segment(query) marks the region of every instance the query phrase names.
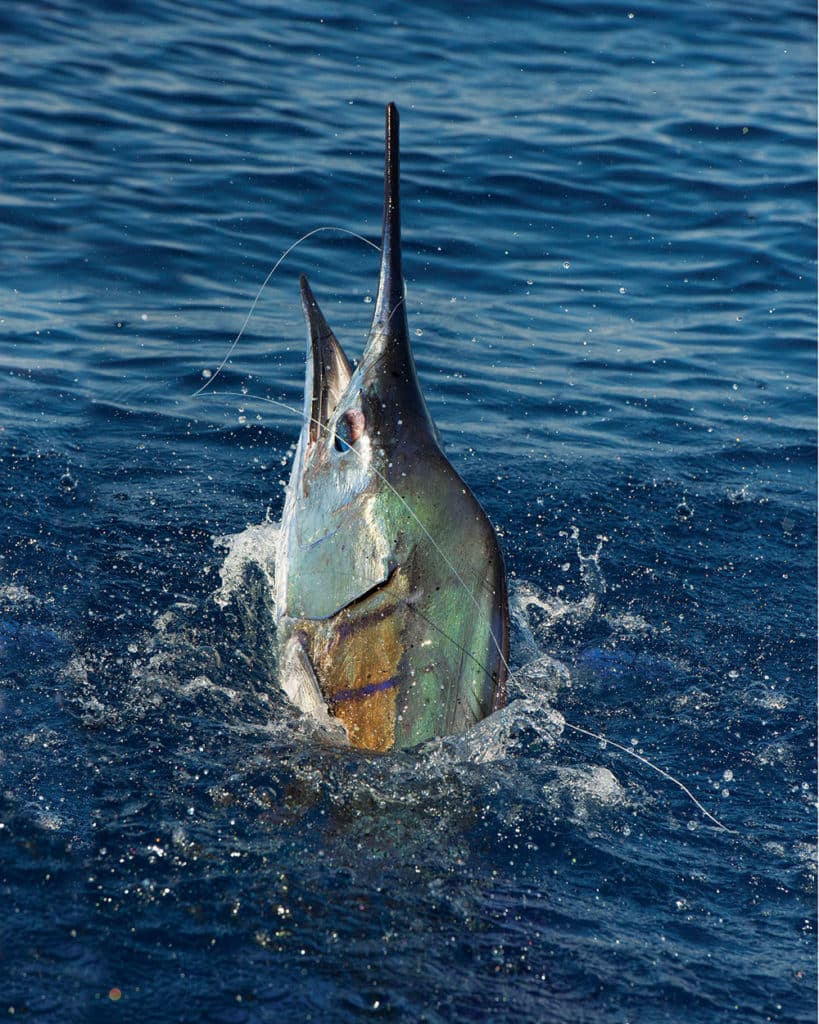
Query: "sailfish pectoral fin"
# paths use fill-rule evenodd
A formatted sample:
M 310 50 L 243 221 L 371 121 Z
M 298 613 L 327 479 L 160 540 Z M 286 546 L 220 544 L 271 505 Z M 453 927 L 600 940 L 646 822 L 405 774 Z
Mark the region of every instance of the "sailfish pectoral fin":
M 313 667 L 300 639 L 294 636 L 288 640 L 282 653 L 280 668 L 281 685 L 289 700 L 304 713 L 319 723 L 332 734 L 337 734 L 346 741 L 347 733 L 339 719 L 330 715 Z

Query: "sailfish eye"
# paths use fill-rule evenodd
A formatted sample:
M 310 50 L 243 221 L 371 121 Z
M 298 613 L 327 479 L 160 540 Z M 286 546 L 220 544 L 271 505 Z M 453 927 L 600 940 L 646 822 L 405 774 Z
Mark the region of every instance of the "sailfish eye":
M 357 408 L 350 408 L 340 417 L 337 423 L 334 442 L 336 450 L 342 452 L 346 451 L 363 436 L 365 429 L 365 418 L 363 412 Z

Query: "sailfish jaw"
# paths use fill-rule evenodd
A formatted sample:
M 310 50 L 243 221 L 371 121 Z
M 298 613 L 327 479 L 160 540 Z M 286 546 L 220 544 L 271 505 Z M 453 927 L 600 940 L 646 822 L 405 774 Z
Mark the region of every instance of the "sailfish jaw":
M 351 364 L 321 311 L 305 275 L 301 275 L 300 284 L 303 310 L 308 330 L 308 345 L 307 378 L 305 390 L 305 426 L 310 442 L 314 443 L 326 430 L 330 418 L 348 387 L 353 373 Z

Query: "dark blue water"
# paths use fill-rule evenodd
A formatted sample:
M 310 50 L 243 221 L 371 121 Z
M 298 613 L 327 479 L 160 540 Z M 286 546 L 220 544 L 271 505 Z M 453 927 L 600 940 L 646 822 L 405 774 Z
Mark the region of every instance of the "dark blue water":
M 0 1013 L 44 1022 L 149 1021 L 790 1022 L 815 1020 L 816 442 L 815 5 L 805 3 L 475 4 L 351 4 L 10 2 L 2 4 L 0 290 Z M 305 270 L 345 347 L 361 350 L 377 279 L 377 254 L 345 235 L 316 234 L 273 275 L 227 368 L 198 399 L 190 396 L 219 365 L 272 264 L 302 233 L 329 223 L 379 238 L 384 102 L 401 107 L 407 302 L 419 373 L 449 453 L 496 523 L 507 560 L 514 614 L 512 704 L 466 737 L 383 758 L 333 750 L 276 689 L 266 570 L 299 418 L 259 397 L 301 406 L 304 346 L 296 278 Z M 607 735 L 674 774 L 730 831 L 720 831 L 672 782 L 566 723 Z

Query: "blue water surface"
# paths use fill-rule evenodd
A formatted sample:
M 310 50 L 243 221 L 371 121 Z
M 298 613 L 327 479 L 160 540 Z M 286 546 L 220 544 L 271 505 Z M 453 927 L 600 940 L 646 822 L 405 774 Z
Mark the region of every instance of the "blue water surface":
M 7 0 L 1 7 L 0 293 L 0 1014 L 33 1021 L 272 1022 L 387 1020 L 441 1022 L 804 1022 L 816 1020 L 816 292 L 815 5 L 801 2 L 475 3 L 96 2 Z M 379 241 L 384 102 L 401 108 L 404 256 L 410 325 L 421 382 L 451 459 L 487 509 L 505 549 L 513 612 L 511 705 L 464 737 L 381 758 L 335 748 L 278 691 L 267 571 L 300 415 L 304 353 L 297 274 L 307 271 L 328 318 L 352 355 L 362 350 L 377 279 L 377 253 L 352 237 L 327 231 L 308 238 L 274 273 L 224 371 L 212 378 L 278 255 L 313 228 L 332 224 Z M 727 828 L 719 829 L 679 787 L 612 743 L 661 766 Z

